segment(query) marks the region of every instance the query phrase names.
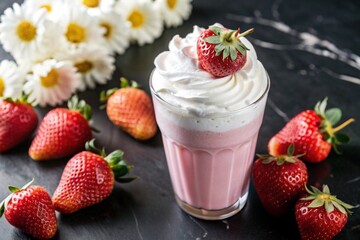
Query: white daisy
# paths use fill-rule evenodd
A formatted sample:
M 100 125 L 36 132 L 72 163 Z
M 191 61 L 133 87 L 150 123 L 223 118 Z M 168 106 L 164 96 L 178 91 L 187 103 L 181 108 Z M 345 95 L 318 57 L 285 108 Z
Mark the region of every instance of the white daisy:
M 155 0 L 155 5 L 158 10 L 161 14 L 166 26 L 169 27 L 174 27 L 178 26 L 182 24 L 184 20 L 188 19 L 191 13 L 192 8 L 191 4 L 192 0 Z
M 98 16 L 100 26 L 105 29 L 104 37 L 105 39 L 105 43 L 104 45 L 110 52 L 114 52 L 120 54 L 124 53 L 129 44 L 130 23 L 126 21 L 123 21 L 120 15 L 113 11 L 103 12 Z
M 15 62 L 7 60 L 3 60 L 0 64 L 0 98 L 4 97 L 5 98 L 12 98 L 16 99 L 20 97 L 21 97 L 24 77 L 19 70 Z
M 26 82 L 24 85 L 24 92 L 29 95 L 28 101 L 33 103 L 35 105 L 45 106 L 48 104 L 52 106 L 61 103 L 65 100 L 69 99 L 78 87 L 80 82 L 80 76 L 76 72 L 75 68 L 70 61 L 59 61 L 52 59 L 43 62 L 34 66 L 32 70 L 32 74 L 28 74 L 26 77 Z
M 114 59 L 106 48 L 98 45 L 83 45 L 80 47 L 72 50 L 67 53 L 58 56 L 58 59 L 71 61 L 75 67 L 78 73 L 81 74 L 82 81 L 78 88 L 83 91 L 87 87 L 91 88 L 91 89 L 95 88 L 97 82 L 99 84 L 104 84 L 111 79 L 113 71 L 115 70 Z
M 130 22 L 130 40 L 137 42 L 141 46 L 147 43 L 153 43 L 154 39 L 160 36 L 163 29 L 163 25 L 162 20 L 160 14 L 156 11 L 154 3 L 150 0 L 134 0 L 130 1 L 126 0 L 120 0 L 116 5 L 116 9 L 126 20 Z
M 41 9 L 41 8 L 45 9 L 48 14 L 52 13 L 54 9 L 55 9 L 61 5 L 62 4 L 62 0 L 25 0 L 23 4 L 24 4 L 24 7 L 31 7 L 36 10 L 37 9 Z
M 62 4 L 64 6 L 58 9 L 54 9 L 54 13 L 57 17 L 58 28 L 55 28 L 56 31 L 60 32 L 60 36 L 61 46 L 62 50 L 66 50 L 70 48 L 76 47 L 82 44 L 89 44 L 102 45 L 104 41 L 103 36 L 105 29 L 101 28 L 98 23 L 97 19 L 87 14 L 86 9 L 76 4 Z
M 43 23 L 46 10 L 42 9 L 35 11 L 29 7 L 21 6 L 14 2 L 13 7 L 5 10 L 4 15 L 1 16 L 0 33 L 0 39 L 4 49 L 12 54 L 16 60 L 27 59 L 34 59 L 48 50 L 42 43 L 42 36 L 45 30 Z
M 76 3 L 80 4 L 85 7 L 90 15 L 97 15 L 101 13 L 103 11 L 110 11 L 114 7 L 115 1 L 116 0 L 68 0 L 66 1 L 71 1 L 72 3 Z

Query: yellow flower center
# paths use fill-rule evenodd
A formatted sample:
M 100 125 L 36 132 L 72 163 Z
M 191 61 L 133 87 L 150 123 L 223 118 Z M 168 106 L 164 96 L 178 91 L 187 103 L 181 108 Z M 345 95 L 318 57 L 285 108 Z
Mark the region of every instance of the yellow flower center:
M 83 2 L 82 0 L 83 4 L 90 8 L 94 8 L 99 6 L 100 0 L 83 0 Z
M 110 38 L 110 37 L 112 33 L 112 26 L 108 23 L 104 22 L 100 24 L 101 26 L 101 27 L 105 28 L 105 30 L 104 37 L 106 38 Z
M 167 4 L 170 9 L 174 9 L 177 4 L 177 0 L 167 0 Z
M 40 8 L 44 8 L 49 14 L 52 10 L 52 9 L 51 5 L 45 4 L 43 5 L 41 5 Z
M 4 81 L 0 76 L 0 97 L 4 97 L 3 96 L 5 90 L 5 86 Z
M 84 42 L 86 36 L 86 32 L 85 28 L 75 23 L 71 23 L 69 24 L 68 25 L 67 30 L 65 34 L 66 37 L 69 42 L 74 43 L 79 43 Z
M 41 77 L 40 79 L 42 86 L 46 87 L 47 88 L 53 87 L 53 86 L 57 85 L 59 78 L 59 74 L 57 70 L 53 68 L 45 77 Z
M 145 18 L 142 12 L 136 9 L 134 9 L 130 15 L 129 14 L 128 21 L 132 22 L 131 23 L 133 28 L 139 28 L 144 24 Z
M 93 64 L 90 62 L 85 60 L 85 61 L 77 63 L 73 66 L 75 66 L 77 70 L 77 72 L 82 73 L 82 74 L 87 72 L 91 70 L 93 68 Z
M 36 34 L 36 28 L 31 22 L 27 21 L 22 21 L 17 27 L 17 34 L 19 38 L 23 41 L 28 42 L 32 41 L 35 38 Z

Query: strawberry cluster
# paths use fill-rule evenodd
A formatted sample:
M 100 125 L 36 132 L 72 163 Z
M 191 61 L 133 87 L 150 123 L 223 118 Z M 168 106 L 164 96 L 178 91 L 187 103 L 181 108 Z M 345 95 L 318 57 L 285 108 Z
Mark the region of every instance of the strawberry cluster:
M 310 191 L 306 186 L 308 178 L 308 174 L 305 162 L 317 163 L 326 159 L 333 148 L 336 153 L 340 153 L 338 145 L 349 142 L 349 137 L 344 134 L 337 132 L 355 120 L 351 118 L 337 127 L 333 127 L 341 120 L 341 110 L 337 108 L 326 110 L 327 98 L 322 101 L 317 103 L 314 110 L 307 110 L 300 113 L 288 122 L 282 130 L 269 140 L 268 148 L 270 154 L 266 155 L 258 155 L 259 159 L 255 161 L 253 169 L 253 178 L 255 187 L 261 201 L 266 211 L 273 216 L 280 217 L 286 215 L 294 209 L 296 219 L 302 240 L 330 240 L 340 232 L 346 223 L 352 206 L 338 199 L 330 193 L 329 186 L 323 185 L 322 191 L 312 186 Z
M 133 181 L 136 177 L 125 177 L 134 168 L 128 165 L 123 158 L 124 152 L 117 150 L 107 155 L 104 149 L 95 148 L 92 132 L 93 128 L 89 123 L 92 117 L 92 113 L 90 105 L 74 96 L 68 103 L 68 108 L 56 108 L 50 111 L 42 120 L 29 149 L 29 155 L 34 160 L 40 161 L 49 160 L 73 156 L 68 162 L 64 169 L 59 183 L 51 199 L 48 192 L 41 186 L 30 186 L 32 182 L 21 188 L 10 186 L 11 195 L 0 203 L 0 217 L 4 214 L 9 223 L 38 239 L 50 239 L 57 233 L 57 222 L 55 210 L 64 214 L 68 214 L 98 203 L 107 198 L 112 192 L 115 182 L 125 183 Z M 144 91 L 137 88 L 137 84 L 133 81 L 130 87 L 126 79 L 121 79 L 122 85 L 121 89 L 113 89 L 101 94 L 101 100 L 107 100 L 107 113 L 111 121 L 137 139 L 144 140 L 151 138 L 156 134 L 157 128 L 150 98 Z M 0 153 L 10 150 L 32 135 L 38 125 L 38 117 L 34 109 L 25 96 L 20 99 L 3 99 L 0 103 Z

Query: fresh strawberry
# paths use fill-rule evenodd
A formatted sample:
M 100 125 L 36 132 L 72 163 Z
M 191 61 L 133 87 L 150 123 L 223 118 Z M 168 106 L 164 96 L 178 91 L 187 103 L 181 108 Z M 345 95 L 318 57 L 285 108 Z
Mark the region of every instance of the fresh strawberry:
M 318 102 L 315 107 L 315 110 L 307 110 L 302 112 L 297 115 L 286 124 L 284 128 L 273 137 L 271 139 L 268 145 L 269 153 L 274 156 L 284 154 L 291 143 L 295 144 L 295 154 L 305 153 L 302 159 L 309 162 L 319 162 L 325 159 L 329 154 L 332 148 L 334 148 L 335 152 L 340 153 L 337 145 L 346 143 L 350 140 L 348 136 L 337 132 L 342 129 L 355 120 L 351 118 L 339 126 L 334 128 L 334 125 L 338 123 L 342 114 L 340 109 L 334 108 L 327 110 L 326 111 L 327 99 L 326 97 L 322 102 Z
M 306 189 L 308 193 L 307 196 L 298 200 L 295 207 L 295 216 L 302 240 L 328 240 L 332 239 L 342 230 L 346 223 L 348 218 L 349 209 L 353 208 L 353 206 L 343 202 L 330 194 L 329 186 L 323 184 L 323 192 L 314 187 L 311 187 L 313 191 L 310 191 L 307 187 Z
M 84 144 L 92 138 L 92 130 L 88 122 L 91 118 L 92 115 L 91 108 L 84 100 L 79 101 L 76 95 L 68 103 L 68 109 L 62 108 L 57 108 L 50 111 L 44 118 L 41 123 L 38 131 L 30 147 L 29 152 L 30 157 L 35 160 L 45 160 L 56 159 L 76 154 L 77 153 L 84 149 Z
M 197 41 L 197 50 L 198 58 L 199 62 L 203 69 L 210 73 L 216 77 L 222 77 L 230 75 L 234 73 L 240 69 L 245 65 L 247 58 L 246 50 L 250 50 L 240 41 L 240 38 L 254 31 L 252 29 L 248 30 L 240 34 L 239 35 L 240 29 L 236 30 L 231 30 L 219 27 L 220 26 L 213 25 L 203 31 L 200 35 Z
M 157 127 L 150 97 L 146 93 L 146 92 L 138 88 L 138 84 L 132 80 L 130 87 L 128 82 L 125 78 L 121 78 L 121 89 L 117 88 L 102 92 L 100 98 L 101 101 L 107 101 L 106 107 L 106 111 L 109 118 L 113 123 L 132 136 L 136 139 L 141 140 L 145 140 L 149 139 L 155 135 L 157 131 Z
M 36 128 L 38 123 L 38 117 L 32 106 L 27 102 L 27 96 L 23 96 L 22 98 L 16 100 L 8 99 L 0 100 L 0 153 L 7 151 L 14 147 L 32 135 Z
M 20 189 L 15 187 L 9 186 L 9 190 L 13 193 L 0 204 L 0 218 L 5 212 L 5 216 L 8 222 L 15 227 L 20 229 L 37 239 L 50 239 L 57 233 L 57 221 L 53 204 L 47 191 L 42 186 L 30 186 L 33 181 L 32 181 Z
M 255 188 L 263 205 L 267 212 L 274 216 L 282 216 L 288 213 L 293 207 L 295 203 L 300 196 L 305 191 L 304 186 L 306 184 L 308 177 L 307 169 L 304 163 L 298 159 L 300 156 L 293 156 L 294 150 L 294 146 L 290 145 L 287 155 L 274 156 L 270 155 L 258 155 L 260 158 L 255 161 L 253 169 L 253 177 Z
M 124 183 L 136 179 L 132 177 L 124 178 L 124 176 L 133 168 L 127 165 L 123 158 L 123 152 L 118 149 L 107 156 L 104 150 L 97 149 L 94 145 L 94 140 L 86 143 L 86 151 L 79 153 L 70 159 L 65 167 L 59 184 L 55 191 L 52 199 L 56 210 L 62 213 L 68 214 L 98 203 L 107 198 L 112 192 L 114 185 L 114 180 Z

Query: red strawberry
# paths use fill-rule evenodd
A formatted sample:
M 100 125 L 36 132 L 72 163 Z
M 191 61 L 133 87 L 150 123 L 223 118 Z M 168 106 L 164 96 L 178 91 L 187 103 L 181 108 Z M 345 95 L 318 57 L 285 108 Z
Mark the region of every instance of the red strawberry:
M 84 100 L 79 101 L 76 95 L 68 103 L 68 109 L 62 108 L 57 108 L 50 111 L 44 118 L 41 123 L 38 131 L 30 147 L 29 152 L 30 157 L 35 160 L 45 160 L 56 159 L 76 154 L 82 150 L 86 142 L 92 138 L 92 131 L 88 122 L 91 118 L 92 115 L 91 108 Z
M 0 210 L 0 218 L 4 212 L 7 220 L 11 225 L 24 231 L 37 239 L 50 239 L 57 233 L 57 221 L 53 204 L 47 191 L 40 186 L 30 186 L 32 181 L 20 189 L 15 187 L 9 186 L 9 190 L 13 193 L 1 203 Z
M 100 98 L 101 101 L 107 101 L 106 107 L 106 111 L 109 118 L 113 123 L 132 136 L 136 139 L 141 140 L 145 140 L 149 139 L 155 135 L 157 131 L 157 127 L 150 97 L 143 90 L 139 89 L 136 82 L 132 81 L 130 87 L 128 82 L 125 78 L 121 78 L 121 89 L 111 89 L 106 92 L 102 92 Z
M 323 192 L 313 186 L 311 192 L 307 187 L 306 189 L 308 193 L 307 197 L 298 200 L 295 207 L 295 214 L 298 227 L 300 231 L 301 239 L 304 240 L 328 240 L 332 239 L 342 230 L 346 223 L 348 218 L 347 212 L 351 214 L 350 210 L 353 206 L 343 202 L 330 194 L 330 191 L 327 185 L 323 185 Z
M 263 205 L 267 212 L 274 216 L 282 216 L 288 213 L 294 205 L 296 201 L 303 192 L 304 194 L 304 185 L 306 184 L 308 177 L 307 169 L 304 163 L 297 158 L 301 156 L 293 156 L 294 146 L 290 145 L 287 155 L 281 155 L 276 157 L 269 155 L 258 155 L 260 158 L 255 161 L 253 172 L 253 177 L 255 188 Z
M 27 95 L 17 100 L 8 99 L 0 100 L 0 153 L 4 152 L 14 147 L 20 143 L 24 140 L 32 135 L 36 128 L 38 123 L 38 118 L 36 113 L 31 105 L 27 101 Z
M 62 213 L 68 214 L 98 203 L 107 198 L 112 192 L 114 185 L 114 180 L 121 182 L 128 182 L 133 180 L 136 178 L 121 178 L 125 175 L 133 168 L 127 165 L 123 158 L 123 151 L 117 150 L 106 156 L 105 151 L 94 148 L 94 140 L 86 144 L 87 151 L 84 151 L 71 158 L 65 167 L 59 184 L 56 189 L 52 199 L 56 210 Z
M 349 142 L 349 136 L 337 132 L 355 120 L 351 118 L 339 126 L 334 128 L 334 126 L 341 118 L 341 110 L 337 108 L 333 108 L 325 111 L 327 103 L 327 97 L 322 102 L 318 102 L 315 107 L 315 111 L 311 110 L 307 110 L 300 113 L 290 120 L 281 131 L 271 138 L 268 145 L 269 153 L 274 156 L 284 154 L 291 143 L 295 144 L 295 154 L 305 153 L 302 159 L 309 162 L 319 162 L 325 159 L 329 154 L 332 147 L 339 154 L 338 144 L 343 144 Z
M 198 58 L 199 62 L 203 69 L 210 73 L 216 77 L 222 77 L 230 75 L 234 73 L 240 69 L 245 65 L 247 59 L 246 56 L 246 51 L 249 50 L 240 40 L 239 38 L 253 32 L 253 29 L 247 30 L 246 32 L 239 34 L 240 30 L 233 30 L 225 29 L 215 25 L 209 27 L 209 29 L 204 30 L 200 35 L 197 42 L 197 50 Z

